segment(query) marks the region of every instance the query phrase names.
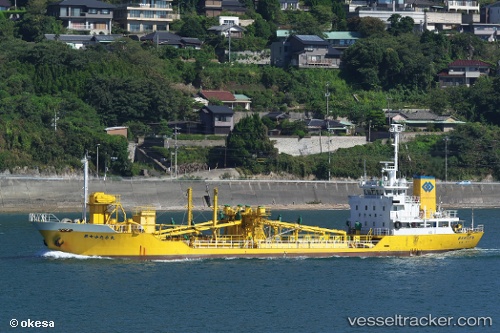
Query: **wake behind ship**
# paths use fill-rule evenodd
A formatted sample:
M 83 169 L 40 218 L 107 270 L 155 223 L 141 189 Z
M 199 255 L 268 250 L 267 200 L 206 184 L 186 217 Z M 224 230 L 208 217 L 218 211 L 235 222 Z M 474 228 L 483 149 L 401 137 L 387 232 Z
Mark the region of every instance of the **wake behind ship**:
M 394 161 L 383 162 L 381 179 L 362 179 L 360 186 L 363 195 L 349 196 L 350 217 L 346 224 L 346 230 L 341 230 L 305 225 L 300 221 L 293 223 L 270 219 L 270 212 L 266 207 L 228 206 L 218 207 L 218 191 L 214 188 L 213 215 L 211 220 L 194 224 L 192 216 L 192 190 L 188 189 L 187 223 L 183 225 L 156 223 L 156 210 L 149 208 L 138 210 L 129 218 L 121 203 L 119 196 L 98 192 L 88 195 L 88 161 L 84 157 L 84 199 L 82 218 L 75 220 L 58 218 L 52 213 L 32 213 L 29 217 L 30 221 L 39 231 L 49 249 L 81 255 L 154 259 L 226 258 L 235 257 L 298 257 L 367 256 L 410 256 L 472 248 L 477 245 L 484 233 L 483 225 L 466 227 L 454 210 L 444 210 L 436 206 L 436 186 L 434 177 L 420 176 L 413 179 L 413 195 L 408 195 L 409 183 L 403 178 L 398 178 L 398 150 L 400 134 L 404 129 L 401 125 L 393 124 L 390 130 L 394 137 Z

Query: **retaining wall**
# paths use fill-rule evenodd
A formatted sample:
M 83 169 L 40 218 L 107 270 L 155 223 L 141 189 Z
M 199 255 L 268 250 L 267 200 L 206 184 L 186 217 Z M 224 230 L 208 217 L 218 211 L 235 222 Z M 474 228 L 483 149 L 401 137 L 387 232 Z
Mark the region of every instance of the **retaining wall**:
M 167 179 L 135 178 L 126 180 L 92 180 L 89 185 L 89 192 L 102 191 L 113 194 L 120 194 L 123 205 L 128 209 L 138 206 L 153 206 L 158 210 L 183 209 L 186 204 L 186 192 L 189 187 L 193 188 L 193 199 L 195 207 L 199 209 L 208 208 L 203 197 L 208 194 L 212 196 L 214 187 L 219 188 L 219 203 L 234 205 L 286 205 L 290 208 L 306 205 L 311 208 L 320 203 L 326 208 L 348 204 L 348 195 L 360 193 L 356 182 L 342 182 L 338 181 L 326 182 L 293 181 L 217 180 L 184 181 Z M 77 178 L 39 178 L 1 177 L 0 182 L 0 212 L 24 212 L 80 211 L 82 202 L 82 180 Z M 450 207 L 500 207 L 500 183 L 478 183 L 464 186 L 448 183 L 437 183 L 438 202 Z

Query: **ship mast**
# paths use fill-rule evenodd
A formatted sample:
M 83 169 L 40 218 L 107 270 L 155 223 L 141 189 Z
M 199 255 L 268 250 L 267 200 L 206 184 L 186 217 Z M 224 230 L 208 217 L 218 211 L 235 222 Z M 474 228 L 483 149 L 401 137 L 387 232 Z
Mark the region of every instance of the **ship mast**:
M 395 184 L 396 183 L 398 167 L 398 157 L 399 149 L 400 133 L 404 131 L 404 129 L 403 125 L 399 124 L 392 124 L 390 130 L 391 133 L 394 133 L 394 144 L 393 142 L 394 150 L 394 159 L 393 166 L 391 167 L 386 167 L 385 170 L 388 174 L 389 178 L 389 183 L 391 186 Z

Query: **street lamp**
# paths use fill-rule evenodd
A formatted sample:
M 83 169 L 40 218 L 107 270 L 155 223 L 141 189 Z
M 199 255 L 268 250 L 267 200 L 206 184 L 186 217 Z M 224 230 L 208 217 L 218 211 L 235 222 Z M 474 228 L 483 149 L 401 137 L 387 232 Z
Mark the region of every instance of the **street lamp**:
M 97 157 L 96 168 L 97 179 L 99 179 L 99 148 L 100 144 L 97 144 L 96 148 L 97 154 L 96 152 Z

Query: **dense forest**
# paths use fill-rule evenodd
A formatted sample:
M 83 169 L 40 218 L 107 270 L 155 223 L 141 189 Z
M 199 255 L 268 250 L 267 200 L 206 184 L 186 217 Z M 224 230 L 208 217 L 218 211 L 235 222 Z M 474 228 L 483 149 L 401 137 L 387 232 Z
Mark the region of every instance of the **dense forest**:
M 116 174 L 130 176 L 138 173 L 139 167 L 128 160 L 127 139 L 105 135 L 104 128 L 111 126 L 129 126 L 129 141 L 139 136 L 171 134 L 166 126 L 150 126 L 176 120 L 196 120 L 198 107 L 191 97 L 200 89 L 223 89 L 249 96 L 252 100 L 252 111 L 301 111 L 312 117 L 324 117 L 326 112 L 325 86 L 330 93 L 328 117 L 346 117 L 362 129 L 370 122 L 375 130 L 386 130 L 386 124 L 382 109 L 429 108 L 437 114 L 449 114 L 470 123 L 447 135 L 447 150 L 443 133 L 422 137 L 405 145 L 400 157 L 407 160 L 402 169 L 405 174 L 428 173 L 444 179 L 446 157 L 449 179 L 482 179 L 489 176 L 500 179 L 500 150 L 497 146 L 500 122 L 500 78 L 498 74 L 499 44 L 485 42 L 470 34 L 456 33 L 413 32 L 404 18 L 393 16 L 390 29 L 372 19 L 347 20 L 334 1 L 325 18 L 321 9 L 330 1 L 315 3 L 311 12 L 287 13 L 273 7 L 274 1 L 263 1 L 267 9 L 249 10 L 248 17 L 255 19 L 246 36 L 235 45 L 235 49 L 262 49 L 271 43 L 277 27 L 286 25 L 298 33 L 321 33 L 326 27 L 359 31 L 365 36 L 343 54 L 344 66 L 339 70 L 280 68 L 217 62 L 216 49 L 227 47 L 226 41 L 206 35 L 206 29 L 213 22 L 196 14 L 196 6 L 186 1 L 186 15 L 173 25 L 180 34 L 199 37 L 206 42 L 202 50 L 178 49 L 141 43 L 125 37 L 107 47 L 93 46 L 76 51 L 63 43 L 43 41 L 43 33 L 65 33 L 60 23 L 44 15 L 45 1 L 29 1 L 23 19 L 14 22 L 0 16 L 0 171 L 26 167 L 57 172 L 79 168 L 81 156 L 87 151 L 96 163 L 96 146 L 100 145 L 100 164 Z M 370 174 L 379 174 L 378 161 L 391 157 L 391 147 L 380 142 L 335 152 L 329 165 L 326 154 L 304 157 L 293 157 L 277 153 L 269 142 L 266 129 L 277 125 L 249 116 L 228 138 L 228 146 L 224 153 L 218 148 L 196 153 L 182 152 L 180 163 L 198 162 L 221 165 L 223 157 L 228 166 L 241 168 L 250 173 L 282 172 L 304 177 L 327 178 L 329 168 L 333 177 L 358 177 L 366 167 Z M 478 80 L 475 86 L 438 89 L 436 75 L 455 59 L 477 59 L 491 64 L 492 74 Z M 286 122 L 280 124 L 283 134 L 306 135 L 304 126 Z M 244 136 L 261 139 L 249 146 Z

